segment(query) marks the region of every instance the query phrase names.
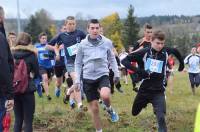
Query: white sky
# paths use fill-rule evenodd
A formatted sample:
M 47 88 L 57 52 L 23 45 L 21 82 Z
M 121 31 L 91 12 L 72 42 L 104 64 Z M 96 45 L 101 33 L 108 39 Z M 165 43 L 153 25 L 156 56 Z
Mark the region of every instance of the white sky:
M 200 14 L 200 1 L 198 0 L 19 0 L 20 4 L 20 10 L 21 18 L 27 18 L 36 11 L 42 8 L 46 10 L 51 14 L 54 19 L 64 19 L 69 15 L 76 15 L 77 13 L 81 13 L 84 17 L 91 16 L 94 18 L 101 18 L 110 14 L 114 12 L 118 12 L 121 18 L 125 18 L 126 17 L 128 8 L 131 3 L 135 8 L 135 15 L 140 17 L 144 16 L 157 15 L 195 15 Z M 8 18 L 15 18 L 17 15 L 17 0 L 0 0 L 0 6 L 3 6 L 5 10 L 7 19 Z

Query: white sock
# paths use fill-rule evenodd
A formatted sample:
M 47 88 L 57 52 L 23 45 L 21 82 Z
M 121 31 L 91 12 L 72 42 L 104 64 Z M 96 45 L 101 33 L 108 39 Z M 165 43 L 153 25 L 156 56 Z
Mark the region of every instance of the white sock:
M 103 132 L 102 129 L 97 130 L 96 128 L 96 132 Z
M 77 104 L 77 105 L 79 109 L 81 105 L 82 107 L 82 102 L 81 102 Z

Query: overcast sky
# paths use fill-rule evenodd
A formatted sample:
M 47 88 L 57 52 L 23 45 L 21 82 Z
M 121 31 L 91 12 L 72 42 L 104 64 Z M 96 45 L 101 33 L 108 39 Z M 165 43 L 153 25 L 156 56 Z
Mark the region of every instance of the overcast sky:
M 42 8 L 46 10 L 51 14 L 54 19 L 64 19 L 69 15 L 75 15 L 78 13 L 82 13 L 83 17 L 92 16 L 90 17 L 97 18 L 101 18 L 110 14 L 114 12 L 118 12 L 121 18 L 125 18 L 127 14 L 128 7 L 131 3 L 135 8 L 135 15 L 139 17 L 154 15 L 195 15 L 200 14 L 200 0 L 19 0 L 20 4 L 20 10 L 21 18 L 27 18 L 36 11 Z M 17 0 L 0 0 L 0 6 L 3 6 L 5 10 L 7 19 L 8 18 L 12 18 L 17 16 Z

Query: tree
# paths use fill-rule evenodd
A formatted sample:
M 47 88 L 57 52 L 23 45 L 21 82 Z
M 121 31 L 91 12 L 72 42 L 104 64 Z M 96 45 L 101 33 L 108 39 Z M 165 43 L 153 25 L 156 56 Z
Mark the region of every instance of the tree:
M 104 34 L 105 36 L 109 38 L 113 41 L 115 41 L 114 43 L 117 48 L 121 48 L 122 46 L 121 32 L 123 27 L 123 25 L 121 21 L 120 22 L 120 18 L 118 14 L 119 13 L 114 13 L 110 15 L 105 17 L 102 19 L 101 20 L 101 24 L 103 28 Z M 116 49 L 119 50 L 121 49 Z M 117 37 L 117 41 L 116 39 Z M 116 40 L 113 40 L 114 39 Z
M 115 33 L 111 35 L 110 39 L 113 41 L 114 47 L 116 47 L 117 51 L 120 52 L 120 49 L 124 48 L 123 47 L 123 45 L 121 39 L 121 35 L 120 37 L 119 32 L 116 31 Z
M 128 10 L 128 14 L 127 18 L 124 23 L 123 34 L 123 43 L 126 48 L 130 45 L 131 45 L 135 42 L 136 42 L 138 38 L 139 26 L 139 25 L 136 21 L 136 17 L 134 17 L 134 7 L 131 5 L 130 5 Z
M 46 32 L 48 36 L 48 38 L 51 38 L 56 34 L 52 33 L 52 31 L 55 32 L 52 30 L 56 30 L 51 28 L 55 28 L 56 27 L 52 27 L 53 23 L 53 22 L 49 14 L 46 10 L 42 9 L 40 10 L 39 11 L 34 14 L 36 15 L 31 15 L 30 19 L 29 17 L 29 22 L 25 28 L 24 31 L 30 34 L 31 34 L 33 43 L 37 42 L 38 40 L 38 35 L 42 32 Z

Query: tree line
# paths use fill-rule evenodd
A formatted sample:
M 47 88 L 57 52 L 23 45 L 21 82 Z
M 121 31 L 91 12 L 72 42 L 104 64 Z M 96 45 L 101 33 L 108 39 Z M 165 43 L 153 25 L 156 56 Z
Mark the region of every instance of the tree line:
M 133 45 L 143 34 L 143 28 L 144 24 L 148 23 L 152 25 L 154 29 L 159 29 L 163 30 L 166 34 L 167 38 L 166 45 L 170 47 L 177 47 L 181 51 L 184 56 L 190 52 L 190 48 L 194 46 L 198 43 L 200 43 L 200 15 L 192 16 L 185 16 L 183 15 L 179 16 L 175 15 L 171 16 L 157 16 L 153 15 L 148 17 L 138 17 L 134 15 L 134 6 L 130 5 L 127 9 L 127 17 L 122 19 L 117 12 L 115 12 L 105 17 L 100 19 L 101 24 L 104 30 L 104 35 L 109 38 L 113 41 L 114 45 L 120 53 L 122 47 L 127 49 L 129 45 Z M 28 20 L 26 19 L 21 20 L 22 28 L 24 31 L 30 33 L 32 36 L 33 42 L 38 42 L 38 34 L 45 31 L 48 35 L 49 39 L 56 35 L 61 27 L 64 23 L 64 20 L 54 20 L 48 12 L 47 10 L 41 9 L 34 14 L 30 16 Z M 76 15 L 77 21 L 77 28 L 82 30 L 86 32 L 87 24 L 87 18 L 83 18 L 81 13 Z M 17 27 L 15 19 L 7 19 L 6 25 L 7 31 L 12 31 L 16 32 Z

